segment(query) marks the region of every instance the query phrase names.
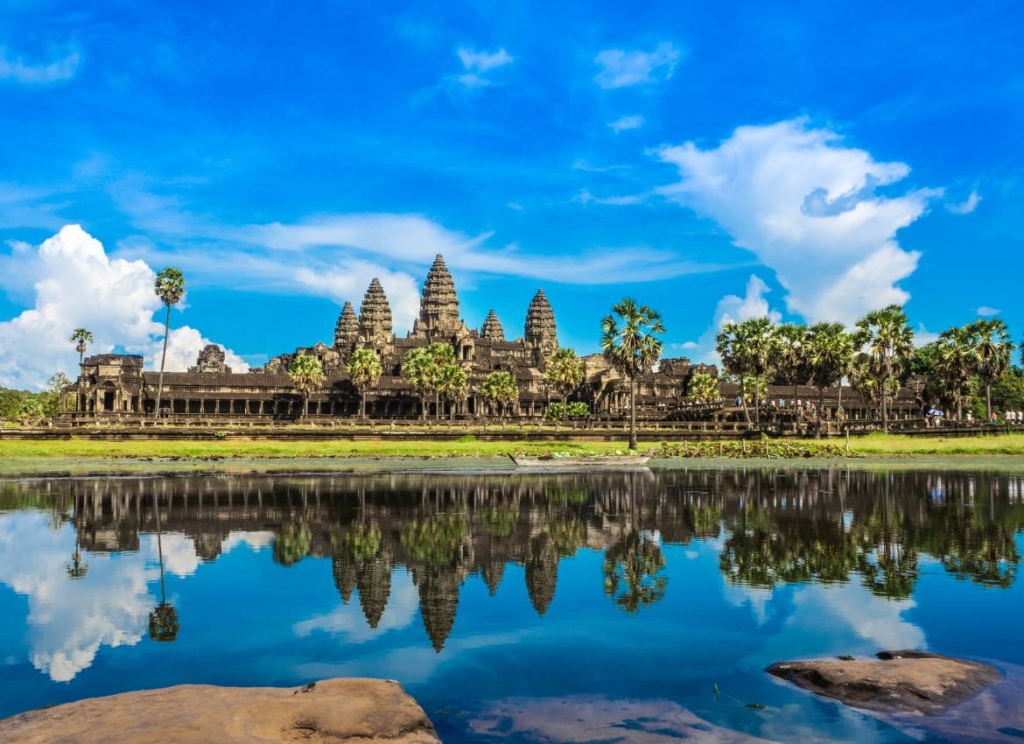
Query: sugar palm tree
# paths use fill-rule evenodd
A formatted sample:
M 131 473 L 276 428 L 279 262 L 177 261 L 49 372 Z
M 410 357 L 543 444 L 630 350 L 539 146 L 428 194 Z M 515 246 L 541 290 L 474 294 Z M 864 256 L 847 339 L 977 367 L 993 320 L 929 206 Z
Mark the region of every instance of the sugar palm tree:
M 625 298 L 612 307 L 612 313 L 603 318 L 601 345 L 605 357 L 629 380 L 630 396 L 630 414 L 629 447 L 633 451 L 637 448 L 636 428 L 636 378 L 652 370 L 660 358 L 663 347 L 662 341 L 657 336 L 665 332 L 659 313 L 645 305 L 639 305 L 632 298 Z
M 967 326 L 966 330 L 976 357 L 976 372 L 985 386 L 986 396 L 986 411 L 987 419 L 991 418 L 992 409 L 991 402 L 991 385 L 999 379 L 1008 368 L 1015 345 L 1011 342 L 1006 323 L 999 319 L 983 320 L 979 319 Z
M 435 405 L 436 417 L 439 421 L 441 415 L 439 383 L 442 368 L 447 365 L 456 363 L 454 348 L 448 343 L 433 342 L 426 348 L 432 362 L 429 368 L 431 374 L 430 379 L 430 388 L 435 392 Z
M 374 349 L 356 349 L 349 357 L 346 367 L 347 372 L 353 384 L 359 392 L 361 397 L 361 418 L 365 419 L 366 413 L 366 393 L 375 386 L 383 371 L 380 359 Z
M 793 405 L 795 406 L 799 397 L 798 386 L 810 378 L 808 363 L 807 342 L 808 328 L 804 325 L 792 323 L 785 323 L 777 326 L 776 331 L 779 346 L 778 353 L 778 373 L 793 385 Z
M 325 374 L 320 360 L 315 356 L 300 354 L 294 358 L 288 372 L 289 377 L 293 385 L 303 395 L 303 418 L 307 417 L 309 397 L 312 392 L 322 386 L 325 379 Z
M 549 384 L 559 393 L 562 400 L 562 418 L 565 419 L 566 411 L 567 397 L 582 384 L 584 375 L 582 360 L 578 358 L 575 351 L 571 348 L 560 348 L 552 356 L 545 371 L 545 376 Z
M 731 374 L 738 376 L 740 383 L 740 402 L 743 412 L 745 421 L 749 424 L 751 421 L 750 416 L 746 403 L 745 376 L 748 368 L 745 330 L 738 323 L 731 321 L 724 324 L 716 337 L 716 350 L 722 362 L 723 368 Z
M 154 415 L 159 416 L 168 339 L 171 307 L 179 303 L 184 295 L 186 283 L 183 273 L 179 269 L 172 267 L 168 267 L 160 271 L 155 280 L 155 292 L 166 307 L 165 330 L 158 385 Z
M 427 410 L 426 396 L 433 384 L 434 372 L 434 361 L 426 347 L 419 347 L 411 350 L 404 358 L 401 369 L 403 376 L 421 399 L 422 419 L 426 420 Z
M 162 543 L 159 504 L 154 494 L 154 508 L 156 517 L 158 554 L 160 572 L 161 600 L 157 607 L 149 615 L 149 634 L 152 639 L 159 642 L 172 642 L 176 639 L 180 626 L 176 610 L 173 605 L 166 601 L 164 562 L 162 552 Z
M 977 370 L 977 355 L 967 327 L 952 327 L 940 334 L 934 362 L 942 387 L 951 403 L 956 407 L 958 420 L 962 420 L 963 408 L 963 400 L 970 392 L 973 377 Z
M 437 390 L 440 396 L 450 403 L 450 420 L 454 419 L 456 403 L 465 399 L 468 391 L 467 377 L 465 371 L 457 364 L 453 362 L 442 365 L 439 369 L 437 384 Z
M 94 342 L 94 336 L 90 331 L 84 328 L 78 328 L 73 331 L 68 341 L 76 343 L 75 349 L 80 355 L 80 366 L 84 361 L 84 353 L 86 352 L 88 344 Z
M 493 406 L 498 407 L 499 417 L 503 418 L 506 407 L 516 402 L 519 396 L 518 386 L 512 374 L 504 370 L 496 370 L 488 375 L 483 382 L 480 389 L 481 396 Z
M 913 332 L 908 323 L 906 315 L 902 307 L 898 305 L 891 305 L 879 310 L 871 311 L 857 321 L 854 336 L 854 343 L 856 347 L 864 349 L 869 357 L 873 376 L 877 382 L 883 429 L 888 431 L 888 407 L 887 402 L 889 382 L 898 368 L 902 366 L 913 354 Z
M 754 398 L 755 416 L 755 424 L 759 424 L 760 393 L 761 389 L 760 381 L 776 368 L 780 354 L 780 345 L 774 324 L 767 317 L 747 319 L 740 324 L 746 350 L 744 355 L 747 365 L 747 372 L 754 376 L 755 386 Z
M 720 399 L 718 381 L 710 374 L 701 372 L 692 375 L 688 382 L 686 397 L 688 401 L 699 403 L 712 403 Z
M 818 323 L 807 329 L 806 352 L 806 363 L 811 379 L 819 391 L 819 412 L 818 437 L 821 429 L 821 416 L 824 409 L 824 388 L 835 384 L 840 384 L 839 406 L 841 409 L 841 381 L 849 372 L 853 364 L 854 352 L 853 340 L 841 323 Z

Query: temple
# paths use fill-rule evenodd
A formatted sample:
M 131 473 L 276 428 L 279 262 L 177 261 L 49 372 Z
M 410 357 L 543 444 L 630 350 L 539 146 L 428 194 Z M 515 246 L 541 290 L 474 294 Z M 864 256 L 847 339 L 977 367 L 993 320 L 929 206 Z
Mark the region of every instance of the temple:
M 496 370 L 508 371 L 517 383 L 518 397 L 512 414 L 519 418 L 541 418 L 550 402 L 559 398 L 548 386 L 544 371 L 559 346 L 555 313 L 542 288 L 529 301 L 520 337 L 508 341 L 502 321 L 492 308 L 479 329 L 469 327 L 461 315 L 455 283 L 442 255 L 437 255 L 423 283 L 419 313 L 410 332 L 402 339 L 394 333 L 391 304 L 379 279 L 372 279 L 356 312 L 351 302 L 343 303 L 330 344 L 321 341 L 272 358 L 264 367 L 241 373 L 231 371 L 222 348 L 210 344 L 199 353 L 196 363 L 185 372 L 164 372 L 160 417 L 176 418 L 289 420 L 302 414 L 304 401 L 287 372 L 296 355 L 312 355 L 321 361 L 326 378 L 322 386 L 308 397 L 308 414 L 312 420 L 353 417 L 359 414 L 361 397 L 347 374 L 346 363 L 355 349 L 372 349 L 381 359 L 383 373 L 367 396 L 366 415 L 372 419 L 413 419 L 423 414 L 465 420 L 482 418 L 492 414 L 478 393 L 484 379 Z M 155 413 L 159 373 L 143 369 L 142 356 L 102 353 L 84 359 L 77 384 L 69 391 L 77 398 L 73 416 L 80 419 L 144 417 Z M 718 376 L 713 365 L 695 365 L 685 358 L 663 358 L 657 370 L 638 379 L 638 412 L 646 420 L 670 420 L 720 412 L 725 406 L 717 402 L 698 411 L 685 398 L 690 379 L 697 372 Z M 433 343 L 449 344 L 467 377 L 468 395 L 463 401 L 423 400 L 401 374 L 403 360 L 413 350 Z M 569 400 L 585 402 L 592 416 L 620 418 L 629 406 L 628 381 L 600 354 L 583 357 L 585 381 Z M 869 418 L 870 403 L 847 390 L 840 404 L 848 418 Z M 817 389 L 783 387 L 777 396 L 817 400 Z M 826 394 L 826 405 L 834 414 L 840 407 L 836 388 Z M 901 393 L 894 410 L 904 410 L 914 402 Z M 735 386 L 720 385 L 725 401 L 736 395 Z

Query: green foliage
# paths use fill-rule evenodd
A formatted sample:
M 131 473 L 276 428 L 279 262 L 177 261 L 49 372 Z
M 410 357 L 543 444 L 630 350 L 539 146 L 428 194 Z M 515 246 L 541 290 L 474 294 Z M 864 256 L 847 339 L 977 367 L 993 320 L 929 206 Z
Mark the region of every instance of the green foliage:
M 617 607 L 629 613 L 633 613 L 660 600 L 665 594 L 668 578 L 660 573 L 667 563 L 659 545 L 652 539 L 634 530 L 624 533 L 606 552 L 603 565 L 605 593 L 611 598 Z
M 167 307 L 178 304 L 184 295 L 186 283 L 185 278 L 181 270 L 174 267 L 167 267 L 160 271 L 156 278 L 154 287 L 155 293 Z
M 309 554 L 312 543 L 312 535 L 308 526 L 303 523 L 288 522 L 282 525 L 281 530 L 274 538 L 273 547 L 273 560 L 284 566 L 290 566 L 301 560 Z
M 315 356 L 300 354 L 294 358 L 288 371 L 288 375 L 293 385 L 303 396 L 304 414 L 308 414 L 308 396 L 324 384 L 325 378 L 323 367 L 319 359 Z
M 360 393 L 364 393 L 375 385 L 383 371 L 381 362 L 375 351 L 371 349 L 356 349 L 350 356 L 346 366 L 346 370 L 353 384 Z
M 176 609 L 170 604 L 162 602 L 150 613 L 148 629 L 151 639 L 158 642 L 173 642 L 177 637 L 180 627 Z
M 455 362 L 449 362 L 439 366 L 437 377 L 436 388 L 440 396 L 450 403 L 452 416 L 454 416 L 454 408 L 456 403 L 465 400 L 468 393 L 468 387 L 467 376 L 464 370 Z
M 716 402 L 722 398 L 719 389 L 718 380 L 710 374 L 701 372 L 692 375 L 687 386 L 686 400 L 697 403 L 709 403 Z
M 722 456 L 732 458 L 775 458 L 786 459 L 809 458 L 833 458 L 846 457 L 845 446 L 837 443 L 783 439 L 770 439 L 766 438 L 759 441 L 726 441 L 660 442 L 655 456 L 665 458 L 705 458 Z
M 358 522 L 349 532 L 346 539 L 350 552 L 355 558 L 364 559 L 372 559 L 378 554 L 382 540 L 382 534 L 379 528 L 374 524 L 368 526 Z
M 566 406 L 559 402 L 553 402 L 548 404 L 547 408 L 545 409 L 544 418 L 549 421 L 559 421 L 566 417 Z
M 639 305 L 632 298 L 625 298 L 612 307 L 612 313 L 604 317 L 601 323 L 602 335 L 600 343 L 605 358 L 630 381 L 630 412 L 629 449 L 635 449 L 637 445 L 635 426 L 636 413 L 635 382 L 637 377 L 652 370 L 662 355 L 663 344 L 659 337 L 666 332 L 658 313 L 646 305 Z
M 567 397 L 577 390 L 583 382 L 584 377 L 583 362 L 577 356 L 575 351 L 570 348 L 559 348 L 549 361 L 545 372 L 545 376 L 548 383 L 562 398 L 562 406 L 560 418 L 564 418 L 566 411 L 565 405 Z
M 590 417 L 590 408 L 588 404 L 580 401 L 568 403 L 566 409 L 566 413 L 569 418 L 578 419 Z
M 485 531 L 495 537 L 504 538 L 511 536 L 518 521 L 518 510 L 512 507 L 490 507 L 484 513 L 482 519 L 482 524 Z
M 45 417 L 45 413 L 43 405 L 39 398 L 36 396 L 22 400 L 16 413 L 14 418 L 19 424 L 29 426 L 37 424 Z
M 510 372 L 503 370 L 497 370 L 487 376 L 481 386 L 480 393 L 483 398 L 498 409 L 499 414 L 503 416 L 508 408 L 519 400 L 519 391 L 515 380 Z

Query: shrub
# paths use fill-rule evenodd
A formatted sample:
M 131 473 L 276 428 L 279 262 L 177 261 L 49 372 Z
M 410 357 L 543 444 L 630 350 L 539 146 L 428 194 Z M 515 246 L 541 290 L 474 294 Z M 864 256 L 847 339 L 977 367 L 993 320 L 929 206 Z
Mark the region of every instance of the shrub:
M 567 415 L 571 418 L 585 418 L 589 416 L 590 411 L 588 404 L 584 402 L 573 402 L 568 404 L 566 411 Z

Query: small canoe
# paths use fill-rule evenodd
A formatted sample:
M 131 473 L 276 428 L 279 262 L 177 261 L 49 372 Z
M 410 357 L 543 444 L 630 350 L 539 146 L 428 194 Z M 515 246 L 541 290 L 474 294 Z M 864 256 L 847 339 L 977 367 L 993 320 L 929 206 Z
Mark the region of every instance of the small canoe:
M 509 456 L 518 468 L 554 470 L 570 468 L 575 469 L 630 469 L 646 467 L 650 459 L 650 455 L 622 456 L 599 456 L 559 457 L 548 455 L 533 457 L 509 454 Z

